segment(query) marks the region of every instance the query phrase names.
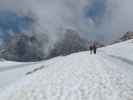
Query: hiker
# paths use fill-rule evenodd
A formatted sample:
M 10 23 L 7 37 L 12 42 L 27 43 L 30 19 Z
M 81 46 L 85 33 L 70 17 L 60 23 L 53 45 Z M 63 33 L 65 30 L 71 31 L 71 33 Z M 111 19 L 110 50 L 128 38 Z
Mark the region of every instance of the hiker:
M 96 43 L 94 43 L 93 46 L 93 53 L 96 54 L 97 50 Z
M 89 51 L 90 49 L 90 54 L 92 54 L 93 48 L 92 44 L 91 46 L 90 44 Z

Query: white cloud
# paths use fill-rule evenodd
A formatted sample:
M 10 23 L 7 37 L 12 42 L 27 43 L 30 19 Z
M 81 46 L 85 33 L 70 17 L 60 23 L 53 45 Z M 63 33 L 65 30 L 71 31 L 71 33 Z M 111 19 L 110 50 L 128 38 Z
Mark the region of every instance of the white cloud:
M 42 33 L 46 33 L 50 36 L 52 41 L 56 41 L 61 34 L 64 28 L 72 28 L 82 33 L 89 33 L 89 36 L 91 36 L 93 31 L 93 33 L 97 33 L 103 35 L 108 38 L 113 37 L 111 38 L 116 37 L 121 33 L 129 31 L 133 31 L 133 12 L 132 8 L 133 0 L 105 0 L 106 2 L 106 9 L 102 18 L 100 18 L 101 22 L 99 26 L 97 26 L 95 22 L 90 18 L 84 18 L 84 14 L 83 11 L 86 6 L 89 6 L 86 8 L 90 9 L 89 8 L 92 4 L 94 1 L 94 0 L 0 0 L 0 10 L 12 10 L 17 12 L 21 14 L 21 13 L 26 14 L 31 11 L 35 15 L 37 19 L 36 28 L 38 32 Z M 96 0 L 95 1 L 99 1 L 98 2 L 100 1 Z
M 133 1 L 131 0 L 107 0 L 107 8 L 105 14 L 105 16 L 103 17 L 101 26 L 96 29 L 97 31 L 102 33 L 102 34 L 106 36 L 107 40 L 108 39 L 118 38 L 121 33 L 124 33 L 128 31 L 133 31 L 133 9 L 132 11 L 133 7 Z

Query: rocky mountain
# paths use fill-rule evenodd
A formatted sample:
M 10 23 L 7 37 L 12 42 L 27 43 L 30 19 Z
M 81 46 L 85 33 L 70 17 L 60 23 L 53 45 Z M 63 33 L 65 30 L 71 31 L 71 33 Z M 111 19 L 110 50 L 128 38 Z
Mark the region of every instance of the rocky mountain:
M 37 40 L 35 36 L 28 37 L 28 36 L 21 33 L 22 34 L 17 34 L 8 40 L 8 42 L 6 42 L 5 46 L 1 51 L 1 57 L 7 60 L 22 61 L 37 61 L 43 59 L 43 53 L 41 43 Z
M 53 57 L 62 55 L 62 56 L 70 54 L 76 52 L 84 51 L 88 50 L 88 44 L 87 40 L 81 37 L 78 33 L 78 32 L 68 29 L 68 31 L 67 29 L 64 37 L 63 40 L 60 41 L 55 44 L 55 48 L 52 50 L 49 56 L 49 57 Z
M 119 38 L 111 43 L 112 44 L 118 43 L 124 41 L 128 40 L 133 39 L 133 32 L 127 32 L 124 34 Z
M 79 35 L 76 31 L 70 30 L 66 30 L 66 32 L 63 39 L 59 40 L 54 46 L 54 47 L 50 52 L 49 50 L 49 55 L 44 53 L 45 48 L 43 47 L 47 47 L 45 44 L 47 45 L 48 41 L 48 37 L 45 35 L 42 37 L 46 37 L 43 41 L 39 41 L 39 39 L 34 36 L 28 36 L 23 33 L 19 33 L 14 35 L 7 40 L 6 39 L 5 46 L 0 50 L 0 54 L 1 58 L 3 58 L 7 60 L 20 61 L 25 61 L 23 62 L 30 61 L 38 61 L 43 59 L 47 59 L 58 56 L 63 55 L 67 55 L 75 52 L 84 51 L 88 49 L 88 45 L 87 40 L 86 40 Z
M 127 32 L 127 33 L 123 35 L 120 39 L 121 41 L 130 40 L 128 39 L 133 39 L 133 32 Z

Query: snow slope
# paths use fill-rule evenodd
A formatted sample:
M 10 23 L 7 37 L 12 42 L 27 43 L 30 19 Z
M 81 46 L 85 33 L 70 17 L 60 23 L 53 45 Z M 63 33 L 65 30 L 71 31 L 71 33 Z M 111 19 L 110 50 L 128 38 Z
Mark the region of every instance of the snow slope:
M 15 62 L 3 60 L 1 61 L 0 62 L 0 88 L 1 90 L 5 88 L 7 86 L 13 83 L 19 79 L 19 80 L 27 75 L 28 73 L 33 71 L 41 67 L 37 67 L 43 65 L 43 63 L 39 62 L 22 63 L 18 62 Z M 52 62 L 54 62 L 53 59 Z
M 34 63 L 22 63 L 16 62 L 4 61 L 0 61 L 0 89 L 5 87 L 9 84 L 10 84 L 15 81 L 23 77 L 24 75 L 25 77 L 25 73 L 35 68 L 36 67 L 32 67 L 33 64 L 36 64 Z
M 133 40 L 128 40 L 128 41 L 115 44 L 107 47 L 102 49 L 103 50 L 104 49 L 104 53 L 108 54 L 109 55 L 114 55 L 119 56 L 123 58 L 130 59 L 128 60 L 133 60 L 133 54 L 132 56 L 133 48 Z
M 38 68 L 42 67 L 41 68 L 40 70 L 34 71 L 26 76 L 22 79 L 17 82 L 16 82 L 9 86 L 0 93 L 0 100 L 133 100 L 133 68 L 131 51 L 133 51 L 133 45 L 132 40 L 126 42 L 99 49 L 98 54 L 96 55 L 90 55 L 89 52 L 83 52 L 77 53 L 64 57 L 60 57 L 47 61 L 40 62 L 31 66 Z

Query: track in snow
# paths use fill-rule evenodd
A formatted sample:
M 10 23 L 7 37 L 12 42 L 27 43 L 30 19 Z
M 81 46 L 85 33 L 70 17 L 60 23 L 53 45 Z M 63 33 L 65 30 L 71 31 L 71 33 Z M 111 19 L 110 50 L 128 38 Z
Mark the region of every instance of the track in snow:
M 118 56 L 110 55 L 110 57 L 120 60 L 123 62 L 124 62 L 133 66 L 133 61 L 129 59 L 127 59 L 123 57 Z
M 17 69 L 29 66 L 36 64 L 38 63 L 26 63 L 24 64 L 20 64 L 9 66 L 4 67 L 6 66 L 2 67 L 0 67 L 0 72 L 8 71 Z

